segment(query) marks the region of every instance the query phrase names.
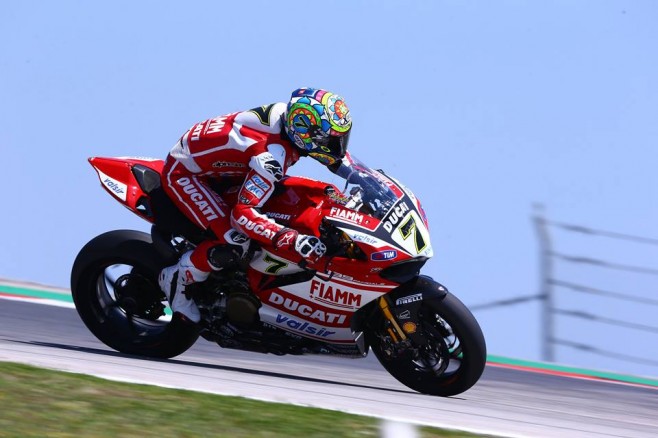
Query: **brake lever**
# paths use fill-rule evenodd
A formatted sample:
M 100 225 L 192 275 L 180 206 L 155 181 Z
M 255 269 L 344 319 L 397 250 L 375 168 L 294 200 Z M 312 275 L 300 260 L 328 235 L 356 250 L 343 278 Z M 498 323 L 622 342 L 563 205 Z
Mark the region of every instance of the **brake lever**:
M 333 255 L 325 257 L 327 259 L 325 263 L 324 272 L 326 275 L 329 271 L 329 268 L 328 270 L 329 265 L 333 259 L 338 255 L 336 254 Z M 298 266 L 303 269 L 308 270 L 313 270 L 312 268 L 308 268 L 309 263 L 307 259 L 302 259 L 301 261 L 297 263 Z M 335 271 L 331 271 L 329 275 L 329 281 L 333 276 Z

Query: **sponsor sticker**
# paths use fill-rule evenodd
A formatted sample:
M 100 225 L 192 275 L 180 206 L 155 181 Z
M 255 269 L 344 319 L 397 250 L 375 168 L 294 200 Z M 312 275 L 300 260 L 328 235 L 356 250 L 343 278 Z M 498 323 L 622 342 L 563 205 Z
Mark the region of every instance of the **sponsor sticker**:
M 263 224 L 258 224 L 250 220 L 246 216 L 242 216 L 235 222 L 239 225 L 245 229 L 252 231 L 257 234 L 269 239 L 274 238 L 275 232 L 266 228 Z
M 376 252 L 371 254 L 371 260 L 376 261 L 384 261 L 391 260 L 397 258 L 398 254 L 396 250 L 384 250 L 386 251 L 382 251 Z
M 235 230 L 230 230 L 224 236 L 227 241 L 230 241 L 239 245 L 241 245 L 245 243 L 249 240 L 249 237 Z
M 245 168 L 247 166 L 243 163 L 237 162 L 217 161 L 212 164 L 212 167 L 216 168 L 233 167 L 241 168 Z
M 285 220 L 289 220 L 291 219 L 291 215 L 277 212 L 266 212 L 265 214 L 270 218 L 274 219 Z
M 331 207 L 329 215 L 332 217 L 346 220 L 360 225 L 363 221 L 364 217 L 363 215 L 351 210 L 348 210 L 335 207 Z
M 369 244 L 374 245 L 378 243 L 378 240 L 366 234 L 358 233 L 356 232 L 350 235 L 350 237 L 353 240 L 359 242 L 363 242 Z
M 278 314 L 276 318 L 276 323 L 281 325 L 285 325 L 290 328 L 303 333 L 307 333 L 311 335 L 322 337 L 327 337 L 332 335 L 337 332 L 330 331 L 322 327 L 318 327 L 311 324 L 307 322 L 297 320 L 284 315 Z
M 112 193 L 121 200 L 125 202 L 127 194 L 127 185 L 122 183 L 98 170 L 97 170 L 99 174 L 102 184 Z
M 402 327 L 404 331 L 408 334 L 412 334 L 416 332 L 417 328 L 416 324 L 412 322 L 405 322 Z
M 422 293 L 417 293 L 419 294 L 415 294 L 399 298 L 396 301 L 396 305 L 402 305 L 411 303 L 422 300 Z
M 286 296 L 272 291 L 268 299 L 268 303 L 281 310 L 293 313 L 302 318 L 314 320 L 325 325 L 342 326 L 346 325 L 347 321 L 347 315 L 343 313 L 330 312 L 325 310 L 314 308 L 310 305 L 297 299 L 293 296 Z
M 196 187 L 193 183 L 191 179 L 186 177 L 182 177 L 177 180 L 177 184 L 181 186 L 183 190 L 195 204 L 197 207 L 208 220 L 213 220 L 218 218 L 213 209 Z M 223 216 L 225 215 L 219 209 L 219 213 Z
M 249 180 L 254 182 L 253 183 L 264 191 L 265 191 L 269 190 L 270 186 L 268 182 L 264 181 L 259 175 L 253 175 Z
M 398 319 L 410 319 L 411 317 L 410 311 L 408 310 L 406 310 L 398 314 Z
M 221 131 L 224 127 L 226 123 L 226 121 L 228 117 L 226 116 L 221 116 L 216 118 L 210 119 L 206 133 L 209 134 L 217 133 Z
M 265 192 L 254 183 L 252 178 L 245 183 L 245 189 L 249 192 L 251 193 L 259 199 L 263 197 L 265 193 Z
M 362 295 L 344 288 L 340 288 L 334 284 L 328 284 L 324 282 L 312 279 L 309 293 L 312 299 L 322 303 L 350 309 L 356 309 L 362 306 Z

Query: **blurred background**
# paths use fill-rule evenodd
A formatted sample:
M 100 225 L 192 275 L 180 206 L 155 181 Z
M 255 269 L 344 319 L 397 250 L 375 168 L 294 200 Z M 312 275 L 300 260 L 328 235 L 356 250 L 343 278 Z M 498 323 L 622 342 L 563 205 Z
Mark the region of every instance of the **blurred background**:
M 4 2 L 0 18 L 0 125 L 2 228 L 0 277 L 68 288 L 70 269 L 78 250 L 93 236 L 112 229 L 148 230 L 150 226 L 119 206 L 101 187 L 86 159 L 91 156 L 148 156 L 162 158 L 193 122 L 286 99 L 293 89 L 303 86 L 322 87 L 345 96 L 355 121 L 350 145 L 353 155 L 405 182 L 422 201 L 430 223 L 435 254 L 423 271 L 444 284 L 472 308 L 484 330 L 490 354 L 648 376 L 658 376 L 658 208 L 657 204 L 658 82 L 658 3 L 651 1 L 415 1 L 287 2 L 139 1 L 86 2 L 64 0 Z M 308 159 L 292 168 L 292 174 L 328 178 L 327 171 Z

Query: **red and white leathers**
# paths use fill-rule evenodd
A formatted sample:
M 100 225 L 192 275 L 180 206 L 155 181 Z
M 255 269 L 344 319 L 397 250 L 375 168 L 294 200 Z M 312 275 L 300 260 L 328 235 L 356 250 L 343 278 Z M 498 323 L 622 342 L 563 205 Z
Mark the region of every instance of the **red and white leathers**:
M 273 239 L 284 227 L 259 212 L 258 208 L 264 204 L 274 191 L 274 185 L 299 158 L 298 149 L 288 140 L 282 125 L 286 110 L 286 103 L 277 103 L 246 111 L 224 115 L 195 124 L 181 138 L 171 150 L 166 160 L 162 176 L 162 183 L 164 190 L 182 212 L 191 220 L 204 229 L 210 229 L 218 239 L 201 243 L 190 253 L 183 256 L 179 264 L 163 270 L 160 277 L 160 284 L 172 304 L 180 303 L 193 309 L 180 308 L 180 312 L 196 323 L 199 319 L 197 307 L 189 300 L 173 299 L 176 291 L 181 292 L 187 284 L 205 280 L 211 270 L 220 268 L 209 263 L 208 251 L 217 245 L 230 244 L 246 246 L 244 235 L 259 242 L 271 243 Z M 224 186 L 241 185 L 236 196 L 223 196 L 211 190 L 209 183 L 214 179 Z
M 286 103 L 277 103 L 246 111 L 229 114 L 197 123 L 183 135 L 169 153 L 163 171 L 163 186 L 165 191 L 183 213 L 200 227 L 212 231 L 218 239 L 208 244 L 238 244 L 245 240 L 234 238 L 234 229 L 255 240 L 264 243 L 271 243 L 273 238 L 283 227 L 257 211 L 273 193 L 274 185 L 299 158 L 299 152 L 282 131 L 282 117 L 286 111 Z M 213 179 L 225 186 L 242 185 L 236 196 L 223 197 L 210 189 L 210 183 Z M 196 251 L 192 256 L 192 263 L 201 270 L 210 271 L 211 267 L 202 251 Z

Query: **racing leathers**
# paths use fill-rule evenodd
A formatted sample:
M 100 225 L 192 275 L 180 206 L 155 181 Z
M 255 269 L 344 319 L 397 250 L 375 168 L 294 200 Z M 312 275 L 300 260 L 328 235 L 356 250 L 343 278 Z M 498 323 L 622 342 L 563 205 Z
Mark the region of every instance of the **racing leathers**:
M 167 296 L 173 311 L 180 313 L 193 323 L 201 320 L 198 308 L 184 293 L 186 285 L 206 280 L 211 271 L 222 269 L 227 247 L 238 258 L 248 249 L 250 239 L 266 244 L 273 244 L 280 248 L 295 250 L 306 259 L 315 260 L 324 253 L 325 247 L 316 237 L 301 235 L 296 231 L 282 226 L 258 211 L 273 193 L 276 184 L 300 157 L 300 152 L 290 141 L 283 127 L 287 104 L 276 103 L 246 111 L 228 114 L 198 123 L 191 127 L 172 148 L 165 162 L 162 177 L 162 186 L 174 203 L 187 217 L 201 228 L 212 231 L 215 238 L 201 243 L 194 249 L 184 254 L 176 265 L 163 269 L 159 278 L 160 286 Z M 221 194 L 215 192 L 211 187 L 218 183 L 227 190 Z

